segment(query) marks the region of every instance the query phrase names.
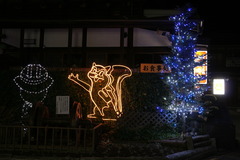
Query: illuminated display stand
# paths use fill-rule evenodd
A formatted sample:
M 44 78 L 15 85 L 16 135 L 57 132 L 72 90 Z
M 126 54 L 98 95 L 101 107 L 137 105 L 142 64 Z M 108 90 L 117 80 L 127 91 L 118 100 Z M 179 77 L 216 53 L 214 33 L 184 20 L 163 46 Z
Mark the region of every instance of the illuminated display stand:
M 207 84 L 207 65 L 208 61 L 207 63 L 208 58 L 207 51 L 205 50 L 197 50 L 194 55 L 194 61 L 196 65 L 194 68 L 194 75 L 197 80 L 197 84 Z

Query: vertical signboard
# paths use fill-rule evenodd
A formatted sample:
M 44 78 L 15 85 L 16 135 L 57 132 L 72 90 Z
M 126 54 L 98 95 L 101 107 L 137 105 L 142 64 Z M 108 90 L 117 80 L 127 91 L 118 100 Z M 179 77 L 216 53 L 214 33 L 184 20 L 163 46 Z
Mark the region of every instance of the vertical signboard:
M 56 114 L 69 114 L 69 109 L 70 97 L 68 96 L 56 96 Z
M 196 65 L 195 64 L 194 71 L 194 75 L 197 80 L 197 84 L 207 84 L 207 51 L 205 50 L 199 50 L 195 52 L 194 57 L 194 61 Z
M 216 95 L 224 95 L 225 93 L 225 80 L 223 79 L 213 79 L 213 94 Z

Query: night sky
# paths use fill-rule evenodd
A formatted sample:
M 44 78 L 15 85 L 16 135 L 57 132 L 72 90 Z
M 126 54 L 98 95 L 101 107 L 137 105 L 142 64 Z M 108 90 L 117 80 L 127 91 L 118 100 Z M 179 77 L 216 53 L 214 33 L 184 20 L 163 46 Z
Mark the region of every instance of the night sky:
M 204 21 L 203 37 L 206 37 L 208 39 L 208 43 L 213 44 L 240 44 L 240 29 L 239 20 L 240 20 L 239 16 L 240 8 L 238 2 L 238 1 L 229 0 L 223 1 L 200 0 L 191 0 L 193 1 L 185 0 L 169 0 L 164 2 L 159 0 L 147 0 L 146 2 L 148 6 L 155 8 L 175 9 L 180 8 L 186 5 L 187 4 L 195 8 L 197 16 L 195 17 L 200 19 Z
M 239 40 L 240 32 L 238 13 L 240 10 L 237 0 L 233 3 L 230 1 L 210 1 L 205 0 L 201 1 L 197 1 L 193 4 L 197 7 L 197 11 L 201 17 L 204 21 L 204 27 L 203 34 L 210 39 L 209 43 L 218 44 L 240 44 L 240 38 Z

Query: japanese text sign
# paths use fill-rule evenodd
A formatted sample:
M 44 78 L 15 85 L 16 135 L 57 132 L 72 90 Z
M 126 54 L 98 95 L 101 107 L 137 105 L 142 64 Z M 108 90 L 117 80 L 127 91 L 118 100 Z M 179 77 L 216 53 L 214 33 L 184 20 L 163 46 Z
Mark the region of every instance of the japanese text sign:
M 152 63 L 147 64 L 143 63 L 145 64 L 141 64 L 140 67 L 140 72 L 143 73 L 170 73 L 171 71 L 168 66 L 167 66 L 163 64 L 150 64 Z
M 56 114 L 69 114 L 69 109 L 70 97 L 68 96 L 56 96 Z

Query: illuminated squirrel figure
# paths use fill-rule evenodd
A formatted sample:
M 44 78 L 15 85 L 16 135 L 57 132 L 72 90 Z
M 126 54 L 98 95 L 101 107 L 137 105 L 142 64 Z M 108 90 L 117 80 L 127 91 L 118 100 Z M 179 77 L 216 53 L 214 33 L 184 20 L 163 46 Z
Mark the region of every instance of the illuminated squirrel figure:
M 85 90 L 89 92 L 90 97 L 94 105 L 93 112 L 87 116 L 89 117 L 87 118 L 96 118 L 98 113 L 103 117 L 103 120 L 114 120 L 122 115 L 122 102 L 121 93 L 122 95 L 121 85 L 124 79 L 131 76 L 133 74 L 132 73 L 131 69 L 123 65 L 104 66 L 93 63 L 91 69 L 87 74 L 88 77 L 90 81 L 90 84 L 80 79 L 78 74 L 74 75 L 72 72 L 68 77 L 68 79 L 74 82 L 85 89 Z M 124 71 L 124 73 L 123 73 L 117 77 L 116 82 L 113 75 L 113 73 L 116 69 L 116 68 L 120 69 Z M 116 115 L 115 118 L 112 118 L 108 119 L 109 117 L 104 113 L 113 109 Z

